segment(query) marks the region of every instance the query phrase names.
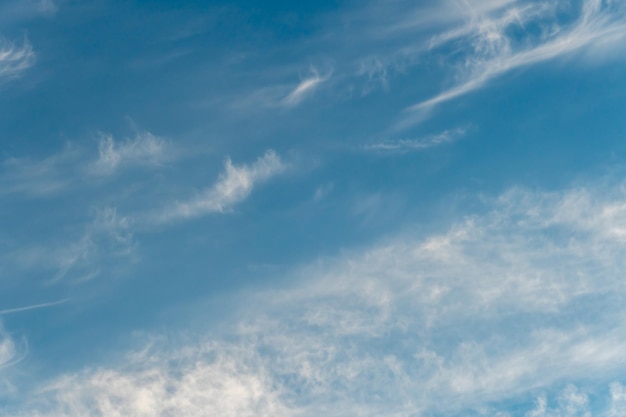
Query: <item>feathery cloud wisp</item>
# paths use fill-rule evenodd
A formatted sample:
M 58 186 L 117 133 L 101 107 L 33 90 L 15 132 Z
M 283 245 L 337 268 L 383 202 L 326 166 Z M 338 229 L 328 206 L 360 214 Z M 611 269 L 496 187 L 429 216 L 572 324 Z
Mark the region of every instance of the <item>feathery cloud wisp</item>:
M 82 282 L 92 279 L 108 267 L 120 267 L 120 259 L 128 259 L 133 257 L 136 247 L 131 226 L 131 220 L 127 217 L 118 215 L 115 208 L 107 207 L 96 212 L 95 217 L 91 222 L 83 225 L 81 233 L 71 240 L 67 241 L 60 241 L 56 239 L 44 243 L 40 242 L 32 246 L 24 245 L 14 249 L 7 250 L 0 259 L 2 266 L 8 269 L 22 272 L 29 271 L 42 272 L 51 275 L 47 282 L 59 282 L 63 281 Z M 109 262 L 115 258 L 115 263 Z
M 313 93 L 316 88 L 322 83 L 327 81 L 331 75 L 321 76 L 315 68 L 312 68 L 312 74 L 310 77 L 303 80 L 282 100 L 282 104 L 286 106 L 291 107 L 298 105 L 304 98 Z
M 79 184 L 83 181 L 88 181 L 100 176 L 109 176 L 123 169 L 134 166 L 149 167 L 155 167 L 168 160 L 175 158 L 176 150 L 169 142 L 146 131 L 139 131 L 134 138 L 117 143 L 111 135 L 102 134 L 99 142 L 97 159 L 93 160 L 87 155 L 87 151 L 71 144 L 67 144 L 63 150 L 42 159 L 12 157 L 0 162 L 0 194 L 19 194 L 38 197 L 51 196 Z
M 153 135 L 148 132 L 143 131 L 137 133 L 135 137 L 117 144 L 111 135 L 102 135 L 99 145 L 99 157 L 92 165 L 90 171 L 95 174 L 102 175 L 109 175 L 115 172 L 123 166 L 140 165 L 158 165 L 166 158 L 168 145 L 166 141 Z
M 24 71 L 33 65 L 35 60 L 35 54 L 30 43 L 25 39 L 21 47 L 19 47 L 14 43 L 6 40 L 0 37 L 0 81 L 13 78 L 18 76 Z
M 0 194 L 22 194 L 41 197 L 54 194 L 65 189 L 76 180 L 76 174 L 73 170 L 80 156 L 77 150 L 68 146 L 60 152 L 40 160 L 25 158 L 10 158 L 0 162 Z
M 504 7 L 495 9 L 492 13 L 480 14 L 469 6 L 470 20 L 466 25 L 433 37 L 430 42 L 431 49 L 454 45 L 458 49 L 465 51 L 464 59 L 458 63 L 458 71 L 456 77 L 460 82 L 429 99 L 416 104 L 408 108 L 409 112 L 423 113 L 442 103 L 464 95 L 485 86 L 493 79 L 512 70 L 550 60 L 588 49 L 597 50 L 605 50 L 616 45 L 626 38 L 626 9 L 622 2 L 603 2 L 595 0 L 584 0 L 577 11 L 567 10 L 578 15 L 572 22 L 562 22 L 557 17 L 559 7 L 577 7 L 571 4 L 567 5 L 561 2 L 532 2 L 516 1 Z M 531 31 L 525 32 L 520 40 L 513 29 L 522 28 L 528 25 L 534 25 L 539 27 L 542 32 L 538 35 Z M 400 123 L 400 127 L 410 125 L 415 116 L 408 116 L 408 119 Z
M 174 220 L 197 217 L 204 214 L 226 211 L 245 199 L 252 191 L 255 186 L 264 182 L 283 171 L 286 167 L 276 152 L 270 150 L 260 157 L 253 164 L 237 166 L 232 163 L 230 159 L 226 159 L 225 170 L 216 183 L 210 188 L 202 192 L 194 198 L 185 202 L 180 202 L 164 210 L 154 219 L 158 222 L 166 222 Z
M 422 151 L 434 147 L 457 141 L 466 133 L 466 129 L 458 128 L 456 129 L 446 130 L 438 134 L 428 136 L 423 138 L 415 139 L 407 139 L 389 140 L 381 142 L 368 144 L 362 147 L 362 150 L 374 152 L 401 152 Z

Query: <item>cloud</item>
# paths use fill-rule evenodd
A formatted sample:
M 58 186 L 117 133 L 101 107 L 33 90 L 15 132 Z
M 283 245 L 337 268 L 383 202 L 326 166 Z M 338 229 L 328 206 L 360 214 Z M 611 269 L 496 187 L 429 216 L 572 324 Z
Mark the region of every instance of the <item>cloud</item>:
M 197 217 L 209 213 L 225 212 L 248 197 L 254 187 L 268 180 L 283 171 L 286 167 L 276 152 L 270 150 L 260 157 L 253 164 L 237 166 L 232 163 L 230 159 L 226 159 L 225 170 L 216 183 L 210 188 L 205 190 L 195 197 L 185 202 L 179 202 L 160 212 L 153 220 L 160 223 L 181 219 Z
M 303 80 L 282 100 L 282 104 L 288 107 L 292 107 L 297 105 L 308 96 L 312 94 L 319 85 L 329 79 L 331 75 L 321 76 L 314 67 L 311 70 L 312 74 L 310 77 Z
M 253 88 L 252 93 L 248 90 L 229 101 L 228 106 L 237 112 L 246 115 L 254 114 L 259 111 L 264 111 L 269 109 L 286 108 L 293 108 L 298 106 L 305 100 L 313 95 L 320 85 L 328 81 L 331 77 L 333 71 L 329 70 L 326 75 L 321 75 L 316 67 L 311 67 L 309 75 L 303 79 L 295 86 L 283 81 L 259 88 Z
M 139 131 L 133 138 L 117 143 L 111 135 L 102 134 L 98 146 L 98 154 L 95 160 L 89 155 L 92 151 L 69 143 L 60 151 L 55 154 L 39 159 L 27 157 L 12 157 L 0 162 L 0 194 L 11 195 L 24 195 L 32 197 L 49 197 L 82 184 L 86 181 L 92 181 L 97 177 L 107 177 L 131 167 L 157 167 L 166 162 L 176 158 L 177 151 L 172 144 L 146 131 Z
M 0 371 L 4 370 L 9 367 L 13 366 L 22 361 L 26 357 L 27 351 L 25 341 L 21 343 L 17 341 L 7 332 L 5 330 L 0 322 Z M 10 386 L 9 382 L 2 378 L 0 381 L 6 385 Z
M 95 211 L 92 221 L 80 227 L 80 232 L 75 234 L 74 239 L 61 240 L 56 237 L 43 243 L 41 238 L 36 245 L 21 245 L 15 249 L 7 249 L 3 255 L 2 260 L 3 267 L 23 273 L 27 271 L 47 274 L 47 283 L 54 283 L 63 281 L 78 282 L 84 282 L 93 279 L 104 271 L 112 273 L 125 264 L 120 260 L 131 260 L 135 257 L 136 245 L 132 229 L 132 222 L 130 218 L 118 215 L 116 208 L 106 207 Z
M 59 5 L 54 0 L 9 0 L 4 2 L 0 6 L 0 23 L 13 23 L 38 17 L 45 16 L 49 17 L 55 15 L 59 8 Z
M 553 404 L 542 393 L 535 404 L 525 403 L 528 416 L 614 415 L 625 397 L 619 381 L 626 369 L 626 336 L 623 273 L 626 263 L 626 187 L 575 188 L 557 192 L 535 192 L 514 188 L 494 198 L 483 200 L 484 210 L 465 216 L 442 232 L 418 236 L 405 233 L 370 247 L 320 260 L 291 272 L 288 286 L 232 295 L 236 312 L 224 311 L 222 320 L 208 335 L 183 337 L 185 344 L 175 348 L 167 338 L 150 339 L 148 348 L 132 352 L 117 365 L 87 367 L 82 372 L 63 375 L 45 386 L 22 411 L 24 416 L 79 415 L 201 415 L 209 410 L 220 415 L 339 416 L 390 416 L 465 415 L 487 409 L 497 411 L 508 401 L 522 402 L 542 392 L 549 394 L 570 383 Z M 235 182 L 232 178 L 260 171 L 267 154 L 252 165 L 227 169 L 212 191 Z M 597 408 L 587 398 L 587 393 L 605 398 L 606 407 Z
M 90 170 L 92 174 L 101 175 L 110 175 L 125 167 L 134 166 L 158 166 L 169 157 L 171 157 L 172 150 L 166 141 L 151 134 L 145 131 L 139 131 L 134 138 L 125 140 L 117 145 L 112 135 L 102 134 L 99 144 L 99 157 L 92 165 Z
M 48 263 L 57 270 L 51 281 L 56 282 L 67 278 L 71 274 L 74 281 L 88 281 L 100 274 L 106 263 L 112 259 L 132 258 L 136 247 L 131 226 L 131 220 L 127 217 L 118 215 L 116 207 L 106 207 L 96 211 L 95 217 L 92 223 L 88 224 L 79 240 L 69 245 L 56 250 L 42 248 L 38 251 L 43 255 L 43 259 L 48 258 Z
M 12 339 L 9 336 L 3 335 L 0 341 L 0 367 L 3 367 L 11 363 L 15 356 L 15 345 Z
M 366 151 L 377 152 L 401 152 L 422 151 L 434 147 L 454 142 L 460 139 L 466 133 L 466 129 L 456 128 L 458 129 L 446 130 L 438 134 L 437 134 L 417 139 L 407 139 L 389 140 L 381 142 L 368 144 L 363 146 L 362 149 Z
M 40 236 L 36 242 L 11 243 L 5 247 L 0 264 L 7 271 L 18 273 L 30 272 L 49 274 L 48 282 L 81 282 L 88 281 L 103 273 L 113 273 L 136 258 L 136 231 L 155 224 L 196 217 L 209 213 L 226 212 L 248 197 L 255 187 L 283 171 L 287 167 L 274 151 L 268 151 L 250 165 L 235 165 L 228 159 L 225 164 L 225 170 L 213 186 L 187 201 L 174 203 L 152 212 L 142 210 L 130 215 L 119 213 L 117 207 L 105 206 L 93 212 L 92 219 L 82 224 L 71 224 L 66 226 L 73 230 L 73 237 L 61 239 L 56 236 Z M 72 185 L 72 174 L 77 175 L 86 171 L 99 175 L 110 175 L 124 166 L 154 164 L 166 158 L 163 152 L 172 152 L 169 147 L 149 134 L 141 134 L 117 147 L 110 136 L 104 137 L 101 142 L 99 157 L 96 162 L 85 163 L 85 154 L 69 147 L 63 152 L 40 161 L 13 158 L 4 162 L 5 174 L 0 176 L 1 192 L 5 194 L 20 193 L 39 196 L 54 194 Z
M 456 77 L 460 82 L 429 99 L 407 108 L 411 112 L 424 112 L 440 104 L 486 86 L 493 79 L 512 70 L 569 55 L 575 52 L 587 50 L 606 50 L 619 44 L 626 36 L 626 12 L 622 2 L 589 0 L 584 0 L 576 11 L 571 9 L 577 6 L 563 2 L 531 2 L 517 1 L 496 10 L 492 13 L 485 13 L 468 5 L 470 20 L 466 25 L 435 36 L 430 41 L 431 50 L 452 46 L 463 51 L 464 58 L 457 65 L 458 71 Z M 570 22 L 558 18 L 564 13 L 577 14 Z M 527 30 L 528 26 L 539 30 Z
M 2 175 L 0 175 L 0 194 L 8 195 L 17 194 L 39 197 L 49 196 L 64 190 L 74 182 L 76 177 L 75 168 L 81 152 L 68 145 L 63 150 L 58 153 L 42 159 L 24 158 L 9 158 L 3 161 L 0 165 Z
M 235 347 L 206 343 L 194 348 L 170 352 L 148 352 L 128 357 L 127 365 L 119 369 L 95 369 L 64 377 L 43 388 L 42 394 L 48 398 L 39 405 L 40 411 L 13 414 L 24 416 L 58 416 L 73 417 L 93 415 L 111 417 L 124 416 L 147 417 L 172 415 L 190 417 L 211 415 L 227 417 L 283 417 L 295 415 L 280 398 L 280 392 L 274 387 L 263 364 L 253 352 Z
M 14 43 L 0 37 L 0 82 L 20 76 L 23 72 L 34 64 L 35 58 L 35 54 L 30 43 L 25 38 L 21 46 L 18 46 Z
M 0 309 L 0 315 L 4 315 L 11 314 L 28 311 L 38 309 L 51 307 L 66 303 L 69 299 L 64 299 L 62 300 L 45 303 L 31 305 L 19 307 L 11 308 Z

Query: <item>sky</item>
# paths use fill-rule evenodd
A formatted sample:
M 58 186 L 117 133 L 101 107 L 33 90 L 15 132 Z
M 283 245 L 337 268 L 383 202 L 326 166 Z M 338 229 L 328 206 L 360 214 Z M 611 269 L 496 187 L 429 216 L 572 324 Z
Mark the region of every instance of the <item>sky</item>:
M 434 417 L 438 416 L 543 417 L 626 417 L 626 147 L 626 3 L 622 0 L 409 0 L 230 1 L 0 0 L 0 417 Z

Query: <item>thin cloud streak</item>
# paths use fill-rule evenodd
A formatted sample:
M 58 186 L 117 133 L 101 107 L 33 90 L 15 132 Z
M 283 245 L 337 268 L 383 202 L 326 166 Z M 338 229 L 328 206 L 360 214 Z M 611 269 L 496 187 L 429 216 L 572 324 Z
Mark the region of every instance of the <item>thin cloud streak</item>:
M 52 307 L 60 305 L 65 303 L 69 301 L 69 299 L 63 299 L 57 301 L 45 303 L 38 304 L 27 306 L 0 310 L 0 315 L 4 315 L 16 313 L 29 311 L 39 309 Z
M 6 40 L 0 37 L 0 82 L 20 76 L 23 72 L 34 64 L 35 58 L 35 54 L 31 45 L 27 39 L 25 38 L 21 47 L 12 42 Z
M 308 96 L 312 94 L 317 87 L 322 83 L 327 81 L 331 75 L 321 76 L 315 68 L 312 68 L 312 76 L 301 81 L 296 88 L 291 91 L 282 101 L 283 105 L 290 107 L 296 106 Z
M 535 22 L 541 23 L 546 19 L 552 18 L 556 4 L 540 3 L 526 4 L 518 1 L 510 8 L 505 9 L 501 16 L 494 18 L 487 16 L 474 17 L 469 25 L 435 37 L 431 41 L 431 47 L 435 48 L 455 42 L 469 42 L 473 50 L 468 56 L 459 76 L 466 80 L 432 98 L 409 107 L 408 112 L 425 111 L 445 102 L 462 96 L 485 86 L 493 79 L 514 69 L 532 65 L 568 55 L 589 48 L 602 50 L 615 44 L 626 37 L 626 24 L 623 7 L 613 2 L 606 4 L 592 0 L 585 0 L 576 21 L 569 25 L 552 21 L 552 30 L 542 35 L 535 45 L 528 47 L 517 47 L 518 41 L 514 41 L 505 31 L 515 26 L 520 27 Z
M 202 192 L 194 198 L 184 202 L 179 202 L 165 209 L 155 216 L 151 217 L 152 221 L 158 223 L 164 223 L 182 219 L 192 218 L 211 213 L 222 213 L 230 209 L 235 205 L 246 199 L 255 187 L 284 171 L 286 166 L 276 152 L 270 150 L 250 165 L 234 165 L 230 159 L 226 160 L 224 172 L 212 187 Z
M 76 168 L 81 156 L 79 151 L 67 145 L 62 151 L 42 159 L 22 158 L 8 158 L 0 163 L 0 195 L 24 195 L 32 197 L 43 197 L 53 195 L 65 190 L 76 181 Z
M 466 129 L 458 128 L 456 129 L 446 130 L 438 134 L 432 135 L 417 139 L 405 139 L 391 140 L 365 145 L 360 149 L 370 152 L 389 153 L 394 153 L 398 152 L 402 153 L 416 151 L 423 151 L 435 147 L 455 142 L 462 138 L 466 133 Z

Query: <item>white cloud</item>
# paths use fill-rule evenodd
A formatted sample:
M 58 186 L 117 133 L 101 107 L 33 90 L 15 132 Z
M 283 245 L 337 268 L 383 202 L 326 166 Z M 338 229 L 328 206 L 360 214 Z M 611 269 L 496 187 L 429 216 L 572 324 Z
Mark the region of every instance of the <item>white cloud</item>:
M 14 43 L 0 37 L 0 81 L 13 78 L 19 76 L 24 71 L 33 65 L 35 60 L 35 54 L 30 43 L 25 38 L 21 46 L 18 46 Z
M 589 399 L 587 395 L 580 392 L 575 386 L 571 385 L 564 389 L 559 396 L 557 407 L 549 407 L 545 396 L 537 398 L 536 408 L 526 413 L 526 417 L 591 417 L 591 413 L 589 407 Z
M 331 75 L 321 76 L 315 68 L 311 69 L 312 74 L 311 76 L 303 80 L 282 100 L 282 104 L 286 106 L 291 107 L 298 105 L 303 99 L 312 94 L 317 87 L 322 83 L 326 81 L 330 78 Z
M 1 162 L 2 174 L 0 178 L 0 194 L 21 194 L 38 197 L 49 196 L 66 189 L 75 180 L 72 166 L 76 164 L 80 153 L 70 146 L 66 146 L 61 152 L 39 160 L 28 158 L 9 158 Z
M 111 135 L 102 135 L 99 144 L 99 157 L 92 165 L 90 170 L 93 174 L 104 175 L 109 175 L 114 173 L 121 168 L 136 165 L 158 165 L 165 161 L 171 154 L 172 150 L 166 141 L 149 133 L 144 131 L 139 131 L 134 138 L 117 143 Z
M 38 309 L 51 307 L 60 305 L 65 303 L 69 300 L 67 299 L 44 303 L 36 304 L 25 306 L 10 308 L 0 309 L 0 315 L 4 315 L 11 314 L 28 311 Z
M 11 337 L 7 335 L 2 332 L 0 339 L 0 368 L 4 367 L 12 363 L 16 356 L 16 347 L 14 342 Z
M 422 151 L 434 147 L 454 142 L 460 139 L 466 133 L 466 129 L 456 128 L 458 129 L 446 130 L 438 134 L 432 135 L 417 139 L 401 139 L 382 141 L 384 142 L 373 143 L 363 146 L 362 149 L 366 151 L 381 152 L 401 152 Z
M 457 78 L 459 82 L 432 98 L 412 106 L 407 110 L 422 112 L 427 111 L 437 105 L 483 87 L 496 77 L 515 69 L 566 56 L 579 51 L 587 50 L 606 51 L 619 45 L 626 36 L 626 11 L 622 2 L 605 2 L 594 0 L 583 0 L 574 22 L 564 23 L 557 18 L 558 12 L 564 9 L 571 13 L 574 5 L 564 2 L 534 2 L 516 1 L 486 13 L 468 6 L 469 20 L 467 24 L 431 38 L 431 48 L 454 45 L 465 52 L 464 60 L 458 63 Z M 537 26 L 541 32 L 526 31 L 526 26 Z M 517 29 L 523 31 L 521 40 L 514 33 Z M 403 125 L 411 122 L 405 121 Z
M 169 142 L 145 131 L 139 131 L 134 138 L 117 143 L 111 135 L 102 134 L 98 147 L 98 157 L 92 161 L 85 149 L 69 143 L 60 151 L 44 158 L 12 157 L 0 162 L 0 194 L 11 195 L 19 194 L 34 197 L 49 197 L 57 194 L 81 183 L 86 180 L 93 180 L 95 176 L 109 176 L 123 169 L 135 166 L 152 167 L 158 166 L 177 157 L 177 151 Z M 84 176 L 88 172 L 92 177 Z
M 75 234 L 73 239 L 61 240 L 57 238 L 44 242 L 39 241 L 34 245 L 22 245 L 14 249 L 7 249 L 1 258 L 2 266 L 6 269 L 21 273 L 28 272 L 44 273 L 49 276 L 46 282 L 51 283 L 63 281 L 76 282 L 82 282 L 90 280 L 99 275 L 103 270 L 112 273 L 123 265 L 122 259 L 131 260 L 135 257 L 136 245 L 132 231 L 132 221 L 127 217 L 118 215 L 116 208 L 107 207 L 96 211 L 92 221 L 82 226 L 80 232 Z
M 143 417 L 172 416 L 191 417 L 210 416 L 233 417 L 285 417 L 295 415 L 281 399 L 278 387 L 273 386 L 268 371 L 255 353 L 237 347 L 205 343 L 193 348 L 165 353 L 145 353 L 129 358 L 127 365 L 117 369 L 94 369 L 62 378 L 42 389 L 42 395 L 48 398 L 39 405 L 40 411 L 17 413 L 23 416 L 55 416 L 74 417 L 93 416 L 120 417 L 124 416 Z
M 62 376 L 37 395 L 22 415 L 195 416 L 209 410 L 220 415 L 346 416 L 388 416 L 455 415 L 497 407 L 505 400 L 519 400 L 567 382 L 578 386 L 565 389 L 554 404 L 541 396 L 536 405 L 528 404 L 528 416 L 578 416 L 592 409 L 585 390 L 604 396 L 609 404 L 595 415 L 617 416 L 624 389 L 614 382 L 626 371 L 626 337 L 623 272 L 626 268 L 626 241 L 621 231 L 626 225 L 626 188 L 619 186 L 596 191 L 583 187 L 559 192 L 536 192 L 514 189 L 485 202 L 486 212 L 465 217 L 443 233 L 417 237 L 406 234 L 369 248 L 311 264 L 293 272 L 290 287 L 235 295 L 231 303 L 238 305 L 235 318 L 224 319 L 210 338 L 175 349 L 162 340 L 153 343 L 151 353 L 141 351 L 131 354 L 123 364 L 88 368 L 84 372 Z M 270 172 L 266 155 L 248 167 L 230 167 L 213 189 L 235 190 L 250 182 L 251 172 Z M 599 384 L 604 384 L 606 393 L 597 392 Z
M 179 202 L 159 213 L 153 220 L 159 222 L 165 222 L 180 219 L 196 217 L 209 213 L 224 212 L 230 209 L 236 204 L 246 199 L 255 187 L 283 171 L 286 167 L 277 154 L 270 150 L 260 157 L 253 164 L 237 166 L 232 163 L 230 159 L 226 159 L 225 170 L 216 183 L 210 188 L 205 190 L 195 197 L 185 202 Z
M 626 388 L 622 385 L 618 383 L 613 383 L 610 387 L 611 401 L 611 405 L 609 410 L 606 417 L 622 417 L 626 416 Z

